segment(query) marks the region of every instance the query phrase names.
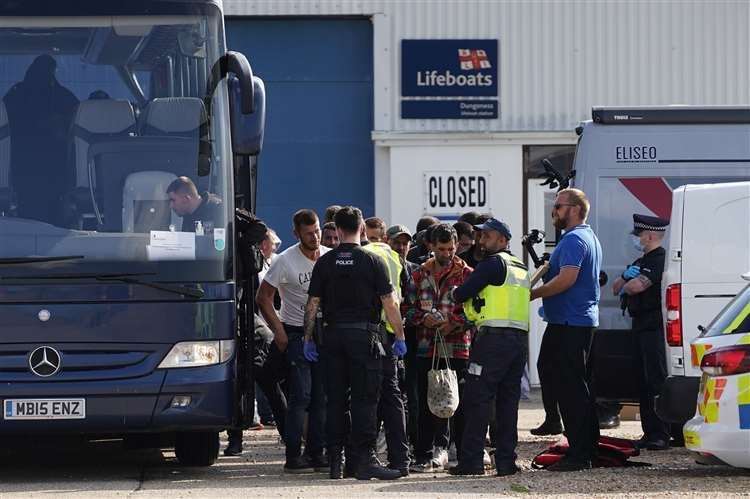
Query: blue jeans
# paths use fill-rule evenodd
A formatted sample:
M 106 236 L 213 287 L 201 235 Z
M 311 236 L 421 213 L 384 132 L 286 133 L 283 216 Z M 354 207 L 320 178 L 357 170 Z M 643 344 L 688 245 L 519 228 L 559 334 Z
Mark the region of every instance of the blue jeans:
M 287 462 L 301 457 L 301 445 L 304 428 L 305 415 L 308 414 L 308 431 L 306 439 L 305 454 L 314 457 L 322 455 L 325 444 L 325 402 L 324 381 L 322 377 L 324 356 L 323 352 L 319 351 L 320 357 L 317 363 L 310 363 L 303 356 L 303 328 L 284 324 L 284 328 L 289 339 L 286 353 L 287 373 L 288 404 L 285 429 L 286 458 Z

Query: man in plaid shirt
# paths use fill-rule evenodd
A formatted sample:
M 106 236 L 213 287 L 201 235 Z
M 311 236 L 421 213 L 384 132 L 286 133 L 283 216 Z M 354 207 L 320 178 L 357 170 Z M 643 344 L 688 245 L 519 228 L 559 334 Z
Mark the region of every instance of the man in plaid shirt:
M 417 472 L 431 472 L 445 469 L 448 463 L 448 449 L 450 441 L 449 420 L 435 417 L 430 411 L 427 402 L 427 373 L 432 368 L 433 356 L 440 352 L 435 353 L 435 336 L 437 330 L 443 336 L 451 366 L 456 372 L 459 380 L 459 387 L 466 371 L 471 341 L 471 325 L 467 320 L 461 303 L 454 303 L 449 297 L 449 291 L 464 282 L 472 270 L 463 260 L 456 255 L 457 237 L 455 229 L 447 224 L 440 224 L 433 229 L 431 236 L 434 255 L 412 273 L 412 281 L 408 287 L 407 302 L 413 304 L 406 314 L 407 322 L 417 327 L 417 382 L 419 405 L 419 437 L 415 447 L 416 461 L 411 470 Z M 460 438 L 463 432 L 463 418 L 461 404 L 454 417 L 454 441 L 460 450 Z M 439 369 L 445 368 L 445 362 L 441 361 Z

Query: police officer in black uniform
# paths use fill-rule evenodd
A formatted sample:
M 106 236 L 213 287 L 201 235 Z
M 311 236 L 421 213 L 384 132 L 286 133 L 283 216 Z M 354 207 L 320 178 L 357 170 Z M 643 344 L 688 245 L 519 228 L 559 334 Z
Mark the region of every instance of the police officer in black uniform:
M 305 312 L 305 333 L 304 354 L 309 361 L 315 361 L 318 355 L 313 336 L 318 309 L 322 306 L 325 331 L 323 342 L 326 354 L 327 404 L 327 436 L 331 479 L 343 478 L 343 449 L 348 432 L 350 447 L 347 452 L 348 468 L 353 470 L 357 479 L 366 480 L 373 478 L 387 480 L 400 478 L 401 471 L 383 467 L 378 461 L 375 453 L 377 409 L 382 379 L 382 358 L 386 355 L 383 343 L 385 333 L 380 327 L 381 311 L 385 309 L 386 319 L 394 326 L 395 338 L 392 347 L 395 354 L 400 357 L 407 353 L 401 316 L 385 264 L 379 256 L 363 251 L 358 243 L 363 222 L 362 213 L 358 208 L 347 206 L 338 211 L 334 218 L 341 244 L 323 256 L 315 263 L 308 292 L 309 297 Z M 346 415 L 350 392 L 351 433 Z
M 661 308 L 661 282 L 665 261 L 665 251 L 661 244 L 669 221 L 657 217 L 633 214 L 634 227 L 631 235 L 633 246 L 644 254 L 630 265 L 625 271 L 613 284 L 613 293 L 621 297 L 623 310 L 627 310 L 632 319 L 632 328 L 638 377 L 641 423 L 644 434 L 638 443 L 639 447 L 654 450 L 669 449 L 669 426 L 657 417 L 654 407 L 654 398 L 660 391 L 667 376 L 667 372 Z

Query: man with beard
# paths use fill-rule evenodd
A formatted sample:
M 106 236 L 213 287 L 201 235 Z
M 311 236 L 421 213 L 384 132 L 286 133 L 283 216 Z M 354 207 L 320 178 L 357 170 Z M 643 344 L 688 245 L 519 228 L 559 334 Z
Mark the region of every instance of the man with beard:
M 473 270 L 456 255 L 457 233 L 450 224 L 438 224 L 432 231 L 431 239 L 434 256 L 428 260 L 414 273 L 407 300 L 414 305 L 407 311 L 407 322 L 417 327 L 417 380 L 419 407 L 419 436 L 416 445 L 416 462 L 410 470 L 421 473 L 445 470 L 448 463 L 448 449 L 450 442 L 450 419 L 438 418 L 430 412 L 427 400 L 428 373 L 432 368 L 433 356 L 441 357 L 438 369 L 446 369 L 446 363 L 438 348 L 437 334 L 444 338 L 445 355 L 450 361 L 451 368 L 455 370 L 459 383 L 459 400 L 463 389 L 463 381 L 466 371 L 471 341 L 470 326 L 465 316 L 462 304 L 454 301 L 451 295 L 452 288 L 462 285 Z M 456 447 L 460 455 L 460 441 L 463 430 L 463 408 L 460 403 L 454 417 Z
M 574 471 L 590 468 L 595 457 L 599 431 L 596 408 L 588 377 L 589 354 L 594 332 L 599 322 L 598 304 L 600 297 L 599 275 L 601 267 L 602 253 L 599 241 L 586 221 L 590 206 L 587 196 L 579 189 L 564 189 L 558 193 L 552 212 L 553 221 L 556 228 L 564 232 L 551 257 L 549 271 L 544 277 L 544 284 L 532 290 L 531 299 L 542 298 L 547 324 L 540 353 L 546 375 L 541 381 L 551 386 L 557 398 L 570 447 L 565 457 L 547 469 L 551 471 Z
M 305 359 L 303 351 L 304 321 L 304 311 L 308 296 L 308 289 L 314 265 L 320 256 L 330 250 L 321 246 L 321 232 L 317 214 L 307 208 L 296 212 L 293 217 L 294 233 L 299 242 L 278 255 L 267 272 L 257 294 L 257 302 L 263 316 L 274 335 L 274 343 L 279 352 L 286 352 L 288 403 L 285 428 L 286 460 L 284 471 L 290 473 L 300 473 L 327 470 L 328 464 L 324 456 L 325 398 L 322 362 L 313 364 Z M 309 414 L 307 436 L 305 440 L 305 457 L 300 453 L 306 412 Z M 278 290 L 281 300 L 281 309 L 278 316 L 274 307 L 274 296 Z
M 326 247 L 331 249 L 335 249 L 340 243 L 334 222 L 328 222 L 324 224 L 322 232 L 322 239 L 321 244 Z
M 472 225 L 475 229 L 473 236 L 474 238 L 474 244 L 462 253 L 457 255 L 468 264 L 472 269 L 476 268 L 478 264 L 484 257 L 484 253 L 479 242 L 481 237 L 481 231 L 475 228 L 488 221 L 491 217 L 486 214 L 477 214 L 470 217 L 466 216 L 466 221 Z M 471 212 L 467 215 L 474 214 Z
M 521 394 L 520 383 L 526 361 L 529 320 L 529 301 L 530 281 L 527 267 L 507 249 L 512 236 L 509 227 L 501 221 L 493 218 L 476 228 L 482 232 L 480 241 L 485 257 L 462 285 L 453 290 L 453 299 L 464 304 L 465 315 L 478 327 L 471 350 L 465 388 L 464 409 L 466 419 L 459 464 L 448 472 L 454 475 L 484 475 L 483 453 L 486 433 L 490 417 L 490 405 L 495 398 L 497 425 L 495 464 L 498 477 L 517 473 L 516 458 L 518 406 Z

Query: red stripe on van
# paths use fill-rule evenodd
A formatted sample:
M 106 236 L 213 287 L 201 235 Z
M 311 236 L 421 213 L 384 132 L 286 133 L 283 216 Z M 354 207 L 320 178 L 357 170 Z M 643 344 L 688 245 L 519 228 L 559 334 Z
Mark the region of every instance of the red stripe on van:
M 620 182 L 645 206 L 655 215 L 661 218 L 669 219 L 671 214 L 672 200 L 672 190 L 662 177 L 652 177 L 650 178 L 619 178 Z

